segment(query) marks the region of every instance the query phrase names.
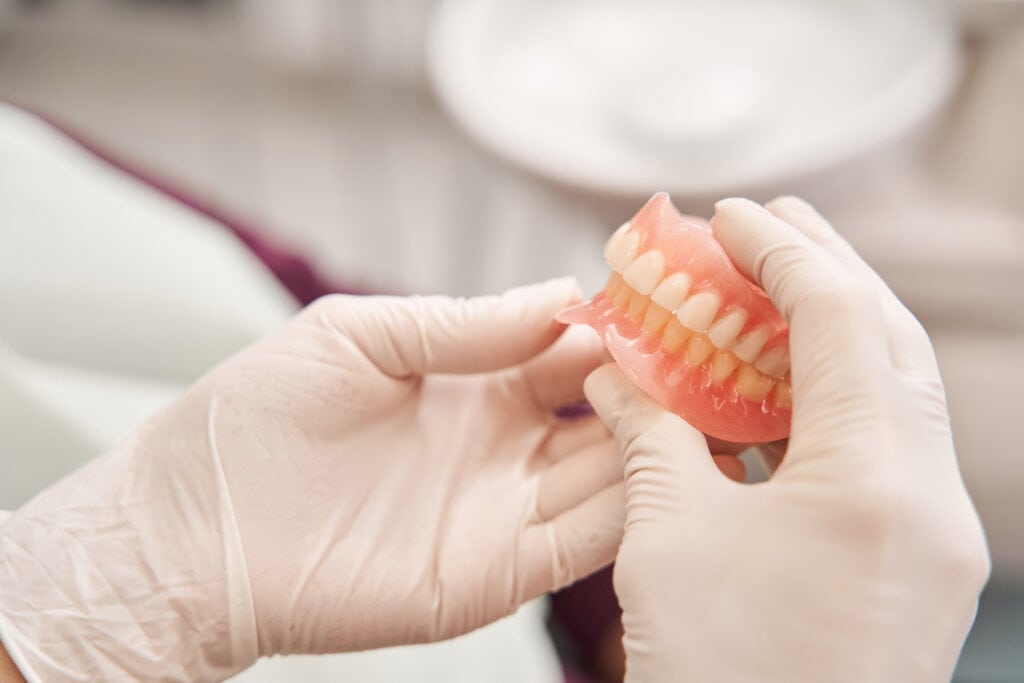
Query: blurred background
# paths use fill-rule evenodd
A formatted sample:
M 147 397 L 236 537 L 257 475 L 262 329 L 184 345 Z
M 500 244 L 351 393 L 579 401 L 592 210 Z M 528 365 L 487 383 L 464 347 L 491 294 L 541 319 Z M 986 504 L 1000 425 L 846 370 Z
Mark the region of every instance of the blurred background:
M 966 682 L 1024 681 L 1024 427 L 1019 415 L 1024 365 L 1024 5 L 1013 0 L 914 1 L 674 0 L 0 0 L 0 507 L 14 508 L 47 482 L 115 442 L 215 362 L 282 323 L 305 300 L 323 291 L 477 294 L 571 273 L 593 292 L 608 273 L 600 255 L 604 240 L 656 190 L 665 189 L 684 210 L 708 216 L 714 199 L 739 193 L 764 201 L 780 193 L 799 194 L 816 204 L 886 279 L 932 333 L 946 382 L 961 466 L 989 536 L 995 571 L 955 680 Z M 539 605 L 448 650 L 405 649 L 336 664 L 274 660 L 249 680 L 282 678 L 380 680 L 561 680 L 561 669 L 541 627 L 547 607 Z M 566 629 L 554 626 L 562 657 L 578 675 L 614 680 L 614 638 L 591 633 L 575 644 L 571 614 Z M 608 599 L 600 589 L 577 598 L 590 605 Z

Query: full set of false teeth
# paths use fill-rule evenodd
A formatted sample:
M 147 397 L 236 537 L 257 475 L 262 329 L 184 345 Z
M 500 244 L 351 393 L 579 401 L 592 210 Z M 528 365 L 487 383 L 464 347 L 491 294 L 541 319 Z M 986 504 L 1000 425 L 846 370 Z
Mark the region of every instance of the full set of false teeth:
M 641 237 L 627 223 L 618 229 L 605 245 L 604 256 L 614 272 L 605 293 L 652 337 L 660 332 L 667 351 L 678 351 L 688 339 L 687 360 L 693 366 L 711 359 L 710 373 L 713 381 L 722 382 L 735 371 L 741 392 L 751 398 L 763 398 L 776 383 L 775 394 L 780 403 L 788 403 L 789 385 L 784 380 L 789 370 L 789 352 L 783 345 L 764 349 L 773 331 L 768 325 L 758 325 L 744 331 L 750 313 L 738 305 L 723 310 L 721 295 L 710 289 L 693 292 L 693 279 L 685 272 L 667 273 L 666 257 L 655 248 L 639 254 Z

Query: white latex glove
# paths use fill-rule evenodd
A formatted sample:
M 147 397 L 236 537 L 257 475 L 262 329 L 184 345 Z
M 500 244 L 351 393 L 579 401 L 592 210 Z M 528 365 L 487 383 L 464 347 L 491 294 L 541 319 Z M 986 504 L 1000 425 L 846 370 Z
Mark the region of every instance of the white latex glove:
M 719 202 L 713 222 L 714 234 L 743 273 L 764 287 L 789 323 L 794 399 L 792 434 L 784 457 L 770 482 L 754 485 L 736 484 L 715 468 L 702 435 L 638 391 L 611 365 L 596 370 L 586 381 L 586 394 L 623 448 L 627 481 L 626 532 L 616 565 L 615 585 L 623 610 L 628 681 L 891 682 L 948 681 L 975 613 L 978 595 L 990 572 L 983 531 L 958 473 L 942 386 L 929 341 L 923 329 L 874 273 L 808 204 L 786 197 L 764 208 L 739 198 Z
M 601 346 L 594 336 L 564 335 L 552 315 L 579 296 L 573 281 L 561 280 L 495 297 L 466 300 L 441 298 L 328 297 L 313 304 L 282 330 L 220 365 L 122 446 L 39 494 L 0 528 L 0 627 L 4 642 L 28 680 L 216 680 L 250 666 L 259 655 L 345 651 L 450 638 L 507 615 L 533 596 L 565 585 L 611 561 L 621 539 L 623 512 L 621 465 L 616 445 L 596 417 L 558 422 L 552 410 L 582 398 L 582 380 L 601 360 Z

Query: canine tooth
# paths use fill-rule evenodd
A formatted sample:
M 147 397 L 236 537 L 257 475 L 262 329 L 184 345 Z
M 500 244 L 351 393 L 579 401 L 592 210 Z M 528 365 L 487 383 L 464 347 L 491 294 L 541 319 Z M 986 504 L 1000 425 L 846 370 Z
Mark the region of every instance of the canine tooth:
M 771 390 L 775 380 L 768 376 L 764 375 L 757 371 L 754 367 L 747 364 L 742 364 L 737 373 L 736 386 L 739 393 L 744 397 L 750 400 L 757 401 L 763 400 Z
M 706 291 L 691 296 L 676 312 L 676 316 L 683 325 L 694 331 L 701 332 L 705 331 L 714 319 L 721 304 L 721 298 L 716 292 Z
M 672 317 L 671 312 L 657 304 L 652 302 L 648 308 L 642 324 L 643 329 L 648 335 L 653 336 L 657 334 L 666 324 Z
M 623 279 L 635 290 L 644 295 L 649 295 L 664 277 L 665 273 L 665 257 L 660 251 L 650 250 L 636 257 L 623 273 Z
M 705 334 L 697 333 L 692 336 L 688 343 L 686 360 L 688 365 L 692 367 L 696 367 L 704 363 L 714 350 L 714 347 Z
M 612 299 L 620 286 L 621 288 L 623 281 L 621 275 L 613 271 L 609 277 L 604 289 L 605 296 Z
M 620 308 L 626 308 L 633 292 L 633 290 L 624 281 L 616 293 L 613 299 L 613 306 Z
M 775 378 L 782 378 L 790 368 L 790 363 L 788 351 L 784 346 L 776 346 L 761 353 L 754 365 L 759 370 L 765 374 Z
M 730 376 L 740 363 L 739 359 L 731 352 L 722 350 L 718 350 L 711 356 L 710 377 L 715 384 L 722 384 Z
M 791 385 L 787 382 L 783 380 L 779 380 L 776 384 L 772 393 L 772 397 L 778 407 L 789 408 L 792 406 L 792 392 Z
M 634 322 L 639 323 L 643 318 L 650 300 L 648 296 L 635 290 L 630 299 L 628 310 L 628 315 Z
M 692 333 L 679 322 L 673 315 L 669 320 L 662 335 L 662 345 L 665 350 L 671 353 L 679 351 L 683 346 L 687 339 Z
M 732 350 L 741 360 L 747 363 L 753 363 L 756 359 L 770 336 L 770 329 L 767 325 L 762 325 L 757 327 L 740 337 Z
M 629 230 L 623 233 L 610 244 L 610 248 L 607 257 L 608 262 L 612 269 L 621 273 L 633 262 L 639 252 L 640 242 L 640 236 L 637 232 Z
M 728 349 L 733 346 L 748 317 L 748 312 L 741 308 L 735 308 L 712 324 L 707 333 L 714 345 L 720 349 Z
M 692 284 L 690 276 L 682 272 L 676 272 L 665 279 L 655 288 L 651 295 L 652 301 L 670 312 L 675 312 L 684 302 Z

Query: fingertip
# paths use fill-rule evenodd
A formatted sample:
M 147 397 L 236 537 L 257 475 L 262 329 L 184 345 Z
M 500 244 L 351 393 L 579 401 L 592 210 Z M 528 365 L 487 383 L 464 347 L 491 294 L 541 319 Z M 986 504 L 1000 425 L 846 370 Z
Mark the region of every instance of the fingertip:
M 575 277 L 568 276 L 550 279 L 537 285 L 543 292 L 548 293 L 552 299 L 561 300 L 566 304 L 570 304 L 579 301 L 583 298 L 583 292 L 581 286 Z
M 616 363 L 610 362 L 596 368 L 588 374 L 584 381 L 584 395 L 594 408 L 597 413 L 608 426 L 613 429 L 612 425 L 608 423 L 614 412 L 621 410 L 622 405 L 628 402 L 632 396 L 641 392 L 626 377 Z
M 728 197 L 717 201 L 715 204 L 715 214 L 725 213 L 736 210 L 743 210 L 746 208 L 761 209 L 760 205 L 749 199 L 742 197 Z
M 562 277 L 538 283 L 519 286 L 506 291 L 499 297 L 502 301 L 512 306 L 539 307 L 544 309 L 546 314 L 550 309 L 551 317 L 559 310 L 578 301 L 582 298 L 582 290 L 574 277 Z M 559 329 L 564 328 L 563 324 L 559 323 Z
M 835 241 L 841 241 L 841 238 L 830 222 L 826 219 L 810 204 L 801 198 L 789 195 L 777 198 L 765 204 L 765 208 L 775 217 L 791 226 L 816 243 L 826 245 Z
M 805 200 L 795 195 L 781 195 L 764 204 L 764 208 L 773 214 L 775 209 L 809 212 L 817 213 L 811 204 Z
M 589 401 L 591 398 L 591 394 L 600 392 L 606 388 L 610 383 L 614 382 L 613 375 L 617 372 L 621 374 L 617 366 L 614 362 L 608 362 L 596 368 L 589 373 L 584 381 L 584 389 Z
M 772 233 L 778 233 L 778 228 L 772 223 L 779 220 L 758 204 L 748 199 L 735 197 L 721 200 L 716 203 L 716 210 L 710 221 L 714 237 L 726 252 L 733 263 L 745 277 L 762 286 L 758 260 L 768 240 L 778 240 Z

